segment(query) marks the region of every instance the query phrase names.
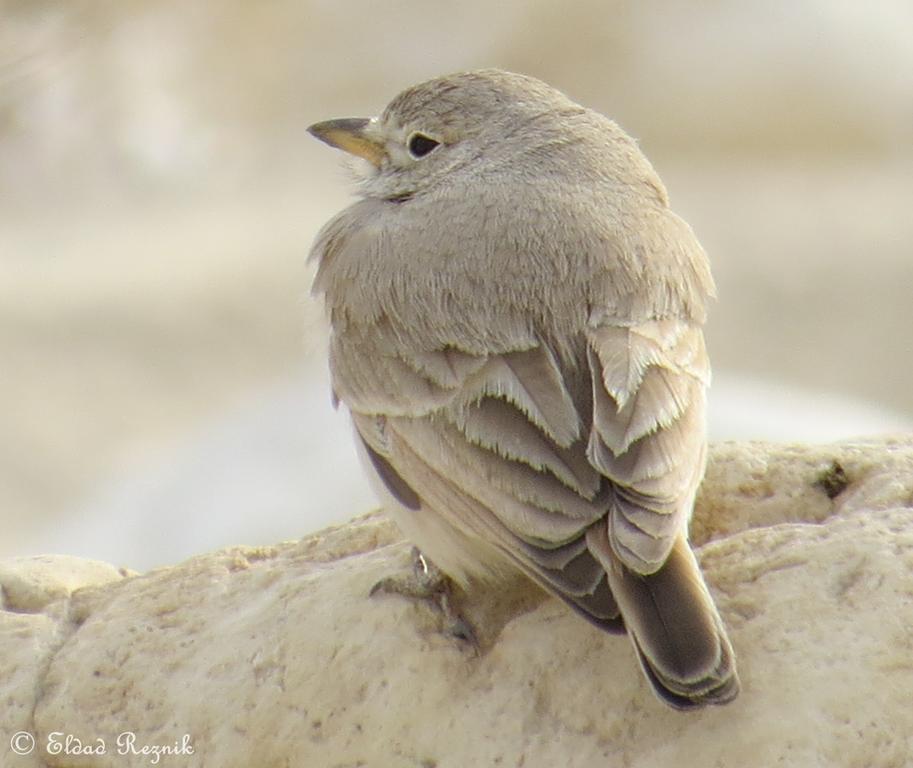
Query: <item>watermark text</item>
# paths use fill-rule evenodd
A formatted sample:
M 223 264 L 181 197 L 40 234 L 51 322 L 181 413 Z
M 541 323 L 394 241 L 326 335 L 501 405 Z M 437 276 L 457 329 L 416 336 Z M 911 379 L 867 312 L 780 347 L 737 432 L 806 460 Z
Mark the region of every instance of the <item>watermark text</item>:
M 140 756 L 146 758 L 150 765 L 159 765 L 165 757 L 191 756 L 195 753 L 190 734 L 184 734 L 181 738 L 170 743 L 150 743 L 141 739 L 132 731 L 121 732 L 111 742 L 101 737 L 86 738 L 61 731 L 51 731 L 43 742 L 39 743 L 34 734 L 27 731 L 19 731 L 12 736 L 9 743 L 12 753 L 22 756 L 29 755 L 37 749 L 43 749 L 48 756 L 92 756 L 114 754 L 122 756 Z

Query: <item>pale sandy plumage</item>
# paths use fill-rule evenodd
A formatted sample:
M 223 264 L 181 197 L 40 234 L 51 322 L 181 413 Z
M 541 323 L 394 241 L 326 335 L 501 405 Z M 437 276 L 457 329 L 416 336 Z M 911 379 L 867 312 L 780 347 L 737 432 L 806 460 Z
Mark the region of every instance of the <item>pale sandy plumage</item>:
M 734 655 L 687 541 L 687 525 L 705 462 L 704 392 L 711 377 L 701 329 L 713 285 L 704 253 L 688 226 L 669 209 L 665 188 L 634 142 L 616 124 L 533 79 L 492 69 L 439 78 L 403 92 L 374 121 L 332 121 L 311 127 L 313 134 L 364 159 L 361 199 L 326 224 L 311 253 L 318 262 L 315 290 L 325 296 L 331 322 L 330 361 L 334 392 L 350 411 L 365 460 L 389 511 L 412 540 L 447 573 L 462 583 L 493 582 L 508 568 L 517 568 L 607 631 L 627 629 L 651 685 L 666 702 L 681 708 L 731 701 L 738 692 Z

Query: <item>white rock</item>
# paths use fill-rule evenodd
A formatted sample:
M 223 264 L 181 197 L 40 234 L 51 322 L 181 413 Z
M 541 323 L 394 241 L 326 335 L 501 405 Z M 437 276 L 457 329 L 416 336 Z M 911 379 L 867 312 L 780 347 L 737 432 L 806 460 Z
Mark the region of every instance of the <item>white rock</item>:
M 43 751 L 51 732 L 70 734 L 89 744 L 104 738 L 107 755 L 39 755 L 50 766 L 146 766 L 150 755 L 118 755 L 116 739 L 122 732 L 135 732 L 137 746 L 176 746 L 187 733 L 195 754 L 161 758 L 164 765 L 247 766 L 634 766 L 907 766 L 913 754 L 913 663 L 910 648 L 913 606 L 913 437 L 813 447 L 730 444 L 715 446 L 693 526 L 703 565 L 732 633 L 744 689 L 733 705 L 684 715 L 657 703 L 642 678 L 626 639 L 600 634 L 555 600 L 542 600 L 528 589 L 500 596 L 517 610 L 501 615 L 500 633 L 475 654 L 441 632 L 441 617 L 430 608 L 398 597 L 367 598 L 372 583 L 408 563 L 408 548 L 384 519 L 372 515 L 296 543 L 204 555 L 179 566 L 79 590 L 30 614 L 5 610 L 0 616 L 3 649 L 0 691 L 3 731 L 31 730 Z M 470 595 L 465 608 L 471 616 L 493 602 L 491 595 Z
M 44 555 L 36 557 L 0 559 L 0 585 L 2 589 L 2 605 L 4 609 L 22 612 L 35 613 L 54 601 L 68 597 L 77 589 L 119 580 L 130 572 L 102 562 L 61 555 Z

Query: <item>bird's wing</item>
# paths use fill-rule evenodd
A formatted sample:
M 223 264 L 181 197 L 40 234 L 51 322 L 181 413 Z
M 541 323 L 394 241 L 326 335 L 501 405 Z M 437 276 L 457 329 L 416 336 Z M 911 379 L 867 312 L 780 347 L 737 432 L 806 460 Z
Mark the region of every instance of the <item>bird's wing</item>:
M 346 390 L 342 393 L 377 474 L 397 501 L 416 515 L 438 515 L 459 531 L 497 548 L 505 558 L 602 628 L 621 628 L 602 564 L 587 548 L 586 530 L 605 515 L 610 494 L 607 483 L 586 457 L 588 414 L 581 414 L 566 383 L 558 360 L 547 345 L 540 343 L 532 348 L 479 357 L 444 349 L 431 352 L 394 354 L 389 346 L 383 362 L 371 368 L 389 381 L 407 382 L 412 396 L 401 400 L 398 392 L 376 387 L 355 391 L 352 374 L 344 374 Z M 336 379 L 343 373 L 338 360 L 332 363 Z
M 608 540 L 619 559 L 637 574 L 655 573 L 666 560 L 678 535 L 685 530 L 704 468 L 705 454 L 705 390 L 711 374 L 700 327 L 678 319 L 663 319 L 627 326 L 602 323 L 588 332 L 588 355 L 593 387 L 593 416 L 587 452 L 592 465 L 613 484 L 614 491 L 608 522 Z
M 400 455 L 410 449 L 413 456 L 454 481 L 481 505 L 479 514 L 492 516 L 514 537 L 541 548 L 554 548 L 579 538 L 586 527 L 606 516 L 609 541 L 621 561 L 637 573 L 648 574 L 662 566 L 678 534 L 684 529 L 703 470 L 704 454 L 704 389 L 710 374 L 700 328 L 675 319 L 624 327 L 603 324 L 589 331 L 587 353 L 592 381 L 592 405 L 572 396 L 560 364 L 547 345 L 489 356 L 472 355 L 452 348 L 417 353 L 374 331 L 370 366 L 366 362 L 365 347 L 349 338 L 335 340 L 331 346 L 331 364 L 338 393 L 355 414 L 385 416 L 384 440 L 368 435 L 370 421 L 355 421 L 364 439 L 409 485 L 416 468 Z M 432 490 L 415 488 L 419 498 Z

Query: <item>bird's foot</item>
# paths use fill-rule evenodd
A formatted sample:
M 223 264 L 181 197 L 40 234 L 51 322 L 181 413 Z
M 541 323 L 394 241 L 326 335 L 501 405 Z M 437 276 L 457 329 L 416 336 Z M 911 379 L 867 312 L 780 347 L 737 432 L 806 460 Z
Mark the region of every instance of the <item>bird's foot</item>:
M 383 578 L 371 588 L 369 595 L 373 597 L 380 594 L 397 594 L 411 599 L 426 601 L 436 608 L 444 617 L 444 632 L 468 644 L 478 653 L 479 645 L 476 634 L 472 626 L 460 613 L 455 604 L 455 587 L 451 579 L 420 552 L 417 547 L 413 547 L 411 552 L 412 564 L 411 573 L 407 576 Z

